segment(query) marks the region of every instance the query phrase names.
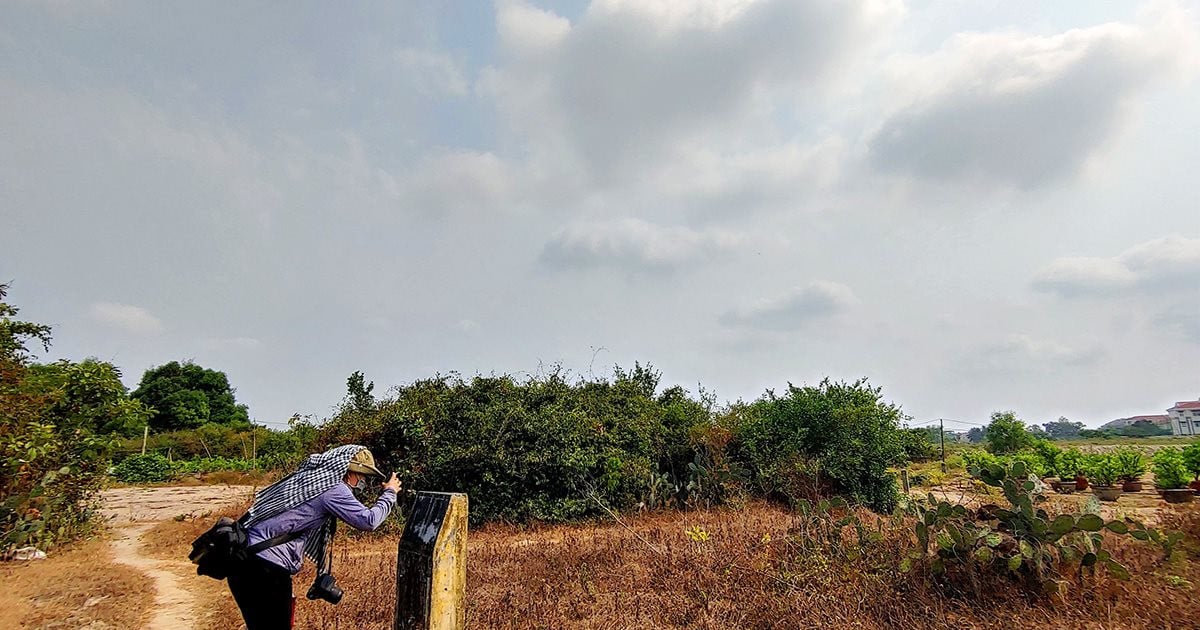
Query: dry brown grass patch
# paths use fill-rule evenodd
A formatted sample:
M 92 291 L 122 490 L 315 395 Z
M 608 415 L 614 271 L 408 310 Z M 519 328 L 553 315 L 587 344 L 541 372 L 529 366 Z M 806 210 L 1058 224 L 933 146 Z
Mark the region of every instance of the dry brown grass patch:
M 153 599 L 154 587 L 149 577 L 114 561 L 105 539 L 94 539 L 61 549 L 44 560 L 37 561 L 0 563 L 0 579 L 5 585 L 0 591 L 0 628 L 13 629 L 58 627 L 67 628 L 137 628 L 143 624 Z

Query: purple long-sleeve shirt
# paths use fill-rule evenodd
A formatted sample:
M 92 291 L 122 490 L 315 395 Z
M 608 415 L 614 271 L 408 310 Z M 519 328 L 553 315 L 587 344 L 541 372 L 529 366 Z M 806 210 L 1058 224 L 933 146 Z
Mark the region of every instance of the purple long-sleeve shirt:
M 305 534 L 294 540 L 257 552 L 259 557 L 286 570 L 293 575 L 299 572 L 303 559 L 303 550 L 306 542 L 319 525 L 331 514 L 358 530 L 373 530 L 379 527 L 390 513 L 396 501 L 396 493 L 390 489 L 385 490 L 373 507 L 367 508 L 356 498 L 348 485 L 344 483 L 336 483 L 333 487 L 314 498 L 276 516 L 254 524 L 248 528 L 248 544 L 252 545 L 282 533 L 307 530 Z

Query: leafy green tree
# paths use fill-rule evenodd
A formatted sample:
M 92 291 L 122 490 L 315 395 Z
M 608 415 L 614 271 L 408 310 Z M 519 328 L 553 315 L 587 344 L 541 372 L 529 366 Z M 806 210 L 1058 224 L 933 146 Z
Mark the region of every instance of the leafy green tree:
M 347 402 L 356 410 L 362 413 L 366 413 L 375 409 L 376 401 L 372 394 L 374 387 L 373 381 L 366 384 L 364 374 L 360 371 L 354 371 L 347 380 L 347 390 L 348 388 Z
M 986 438 L 986 428 L 982 427 L 972 427 L 967 433 L 967 440 L 971 443 L 978 443 L 983 442 Z
M 47 394 L 51 402 L 48 413 L 64 420 L 70 425 L 85 428 L 97 434 L 140 435 L 150 416 L 150 410 L 141 402 L 129 398 L 127 389 L 120 380 L 121 372 L 115 365 L 92 358 L 77 363 L 63 360 L 50 364 L 29 366 L 28 379 L 31 386 Z
M 989 451 L 998 454 L 1014 453 L 1032 444 L 1032 438 L 1026 430 L 1025 424 L 1019 420 L 1012 411 L 992 413 L 991 422 L 986 428 L 987 436 L 987 447 Z
M 1061 417 L 1057 420 L 1052 422 L 1043 423 L 1042 425 L 1048 438 L 1056 440 L 1076 438 L 1086 426 L 1081 422 L 1074 422 L 1070 421 L 1065 417 Z
M 248 429 L 249 419 L 247 407 L 236 402 L 234 391 L 223 372 L 205 368 L 190 362 L 181 363 L 173 361 L 146 371 L 131 397 L 151 407 L 150 427 L 156 430 L 171 430 L 195 428 L 210 423 Z

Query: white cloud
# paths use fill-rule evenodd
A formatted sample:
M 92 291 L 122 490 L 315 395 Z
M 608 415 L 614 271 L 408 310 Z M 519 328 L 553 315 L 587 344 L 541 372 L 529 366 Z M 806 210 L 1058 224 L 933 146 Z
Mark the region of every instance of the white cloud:
M 521 57 L 534 54 L 557 45 L 571 30 L 570 21 L 551 12 L 542 10 L 516 0 L 509 0 L 499 3 L 496 13 L 497 30 L 500 38 L 500 49 L 510 55 Z
M 1032 286 L 1039 291 L 1054 293 L 1066 297 L 1113 294 L 1133 290 L 1195 290 L 1200 284 L 1200 238 L 1171 236 L 1139 244 L 1114 257 L 1069 257 L 1056 259 L 1037 274 Z
M 1046 36 L 1033 36 L 1014 32 L 957 34 L 939 51 L 927 56 L 905 58 L 892 62 L 893 97 L 899 104 L 870 139 L 870 159 L 880 170 L 932 180 L 963 180 L 973 183 L 1031 189 L 1075 176 L 1125 128 L 1138 97 L 1161 79 L 1193 73 L 1200 63 L 1196 52 L 1198 36 L 1195 18 L 1172 5 L 1159 16 L 1144 16 L 1139 24 L 1113 23 Z
M 435 51 L 412 48 L 403 48 L 395 54 L 396 60 L 407 79 L 418 92 L 426 96 L 462 96 L 468 93 L 468 84 L 458 63 L 447 54 Z
M 782 295 L 758 301 L 741 309 L 724 314 L 719 321 L 725 325 L 770 330 L 795 330 L 814 320 L 831 316 L 848 308 L 857 302 L 852 290 L 845 285 L 833 282 L 814 282 L 807 285 L 796 288 Z
M 611 267 L 635 271 L 665 271 L 697 263 L 734 249 L 742 242 L 742 237 L 732 232 L 712 229 L 703 231 L 679 226 L 660 226 L 636 219 L 624 219 L 612 221 L 576 223 L 561 230 L 546 243 L 541 254 L 541 262 L 548 267 L 574 269 L 601 267 Z
M 130 333 L 142 335 L 156 334 L 164 330 L 161 321 L 144 308 L 132 305 L 117 303 L 101 302 L 92 304 L 89 309 L 89 314 L 94 320 Z
M 1051 341 L 1036 339 L 1024 334 L 1013 334 L 999 341 L 974 348 L 956 361 L 958 371 L 977 376 L 1030 374 L 1052 372 L 1059 369 L 1094 365 L 1104 358 L 1106 353 L 1100 346 L 1074 347 Z
M 716 1 L 694 4 L 610 1 L 594 2 L 574 25 L 556 16 L 515 3 L 503 4 L 498 12 L 497 27 L 505 61 L 485 72 L 480 88 L 491 97 L 536 164 L 578 170 L 602 185 L 639 179 L 666 162 L 701 145 L 735 151 L 753 135 L 779 142 L 774 115 L 799 98 L 810 97 L 844 74 L 848 64 L 881 39 L 903 12 L 901 3 L 885 0 L 834 3 L 790 0 L 762 0 L 758 2 Z

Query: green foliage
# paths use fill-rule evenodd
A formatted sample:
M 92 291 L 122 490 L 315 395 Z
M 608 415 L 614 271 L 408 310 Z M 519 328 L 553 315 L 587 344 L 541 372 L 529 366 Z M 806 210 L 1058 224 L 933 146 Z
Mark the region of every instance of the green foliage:
M 121 381 L 119 369 L 109 363 L 92 358 L 76 363 L 64 360 L 52 364 L 28 366 L 27 383 L 32 387 L 48 395 L 51 403 L 47 413 L 64 420 L 70 425 L 84 428 L 96 434 L 140 435 L 150 416 L 150 410 L 141 402 L 129 398 L 127 389 Z
M 1193 443 L 1183 448 L 1182 453 L 1183 460 L 1188 472 L 1192 474 L 1194 479 L 1200 478 L 1200 443 Z
M 148 453 L 144 455 L 138 454 L 126 458 L 114 467 L 113 476 L 119 481 L 126 483 L 147 483 L 169 481 L 173 476 L 173 470 L 172 463 L 164 456 L 154 453 Z
M 1147 464 L 1146 459 L 1140 450 L 1128 447 L 1120 447 L 1111 453 L 1114 465 L 1119 478 L 1125 481 L 1137 481 L 1147 470 Z
M 996 454 L 1006 454 L 1018 451 L 1031 445 L 1033 440 L 1026 430 L 1024 423 L 1019 420 L 1012 411 L 1007 412 L 996 412 L 992 414 L 991 422 L 986 429 L 988 450 Z
M 1113 486 L 1121 477 L 1120 470 L 1113 454 L 1094 453 L 1086 456 L 1086 469 L 1088 478 L 1097 486 Z
M 967 441 L 974 444 L 982 442 L 986 439 L 986 428 L 982 427 L 974 427 L 967 431 Z
M 108 365 L 93 361 L 76 364 L 63 362 L 52 366 L 32 366 L 28 345 L 32 342 L 49 349 L 50 327 L 16 320 L 18 309 L 4 302 L 8 287 L 0 284 L 0 554 L 16 546 L 35 545 L 43 549 L 75 538 L 89 531 L 108 462 L 111 441 L 107 436 L 95 434 L 98 427 L 138 412 L 123 396 L 123 389 L 112 387 L 115 371 Z
M 901 414 L 897 407 L 882 400 L 880 389 L 869 386 L 865 381 L 835 382 L 826 379 L 817 386 L 798 387 L 789 385 L 786 395 L 778 396 L 772 392 L 747 407 L 742 423 L 735 428 L 735 442 L 739 457 L 746 463 L 755 485 L 767 494 L 781 495 L 792 501 L 805 497 L 806 487 L 821 490 L 827 485 L 834 493 L 846 495 L 876 511 L 891 511 L 898 497 L 894 481 L 887 471 L 888 467 L 904 459 L 900 427 Z
M 1057 471 L 1059 475 L 1062 479 L 1072 479 L 1077 476 L 1086 474 L 1087 463 L 1086 456 L 1076 448 L 1070 448 L 1062 451 L 1058 456 Z
M 349 405 L 355 410 L 361 413 L 366 413 L 372 411 L 375 407 L 376 402 L 372 393 L 374 388 L 374 382 L 367 383 L 362 372 L 356 371 L 348 377 L 347 382 L 348 393 L 344 404 Z
M 921 428 L 906 428 L 899 431 L 899 438 L 907 461 L 916 462 L 924 462 L 935 458 L 937 454 L 937 449 L 933 443 L 929 432 Z
M 1041 476 L 1060 476 L 1060 460 L 1063 450 L 1056 445 L 1046 440 L 1035 440 L 1031 448 L 1034 453 L 1036 453 L 1041 463 Z
M 384 470 L 397 470 L 409 488 L 416 490 L 454 490 L 470 493 L 474 520 L 569 520 L 601 512 L 602 506 L 623 509 L 648 501 L 671 502 L 662 492 L 672 487 L 711 500 L 732 489 L 713 486 L 734 483 L 734 469 L 722 461 L 723 448 L 706 433 L 713 417 L 707 405 L 675 387 L 656 394 L 659 375 L 652 368 L 636 365 L 632 371 L 617 369 L 612 380 L 569 381 L 560 369 L 519 381 L 510 376 L 478 376 L 468 381 L 453 375 L 421 380 L 394 390 L 394 397 L 378 401 L 372 409 L 345 404 L 335 417 L 319 429 L 318 446 L 355 442 L 371 448 Z
M 1175 447 L 1165 447 L 1154 453 L 1153 460 L 1153 470 L 1156 484 L 1159 488 L 1168 489 L 1178 489 L 1187 488 L 1191 475 L 1182 451 Z
M 1044 432 L 1048 438 L 1057 440 L 1074 438 L 1079 436 L 1080 432 L 1086 426 L 1081 422 L 1071 422 L 1066 417 L 1061 417 L 1057 420 L 1052 422 L 1043 423 Z
M 967 470 L 974 469 L 1001 462 L 1000 458 L 987 451 L 979 449 L 973 448 L 962 452 L 961 457 L 964 465 Z
M 1046 498 L 1035 492 L 1036 485 L 1024 463 L 1019 461 L 1008 465 L 993 464 L 971 470 L 972 474 L 989 485 L 1002 489 L 1008 507 L 985 506 L 978 512 L 968 511 L 964 506 L 938 500 L 931 494 L 926 500 L 916 502 L 911 508 L 917 519 L 914 529 L 918 542 L 917 549 L 900 565 L 903 571 L 921 565 L 953 582 L 978 584 L 978 573 L 985 572 L 1009 576 L 1018 580 L 1036 594 L 1054 593 L 1066 586 L 1071 572 L 1094 573 L 1096 568 L 1103 565 L 1114 578 L 1127 579 L 1130 572 L 1104 548 L 1102 531 L 1158 542 L 1164 546 L 1176 544 L 1180 538 L 1153 530 L 1134 520 L 1106 521 L 1096 513 L 1066 513 L 1051 517 L 1041 506 Z
M 1169 428 L 1162 427 L 1148 420 L 1139 420 L 1127 426 L 1114 430 L 1114 434 L 1127 437 L 1145 437 L 1166 436 L 1172 434 Z
M 246 428 L 249 423 L 247 407 L 237 404 L 233 391 L 224 372 L 207 369 L 190 362 L 181 363 L 173 361 L 146 371 L 132 397 L 144 403 L 153 410 L 150 420 L 151 428 L 157 430 L 173 430 L 195 428 L 208 423 Z

